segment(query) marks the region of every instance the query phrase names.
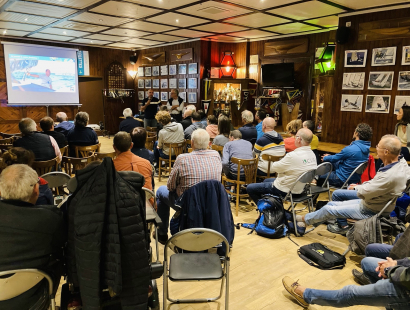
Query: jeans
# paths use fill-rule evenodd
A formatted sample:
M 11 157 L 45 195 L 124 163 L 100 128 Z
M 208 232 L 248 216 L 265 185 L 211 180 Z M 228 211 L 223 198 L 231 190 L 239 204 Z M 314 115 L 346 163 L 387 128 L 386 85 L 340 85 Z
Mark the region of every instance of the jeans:
M 343 181 L 338 178 L 335 171 L 332 171 L 329 176 L 328 181 L 328 182 L 330 186 L 338 187 L 342 187 L 344 183 Z M 326 179 L 327 175 L 327 174 L 319 176 L 319 177 L 317 181 L 317 185 L 320 186 L 322 186 Z
M 264 172 L 258 168 L 257 171 L 257 175 L 260 176 L 267 176 L 267 174 L 268 173 Z
M 305 215 L 305 221 L 307 225 L 311 225 L 325 221 L 333 219 L 342 218 L 349 218 L 359 220 L 368 218 L 376 214 L 372 211 L 363 206 L 360 199 L 351 200 L 340 202 L 330 202 L 319 210 Z
M 374 257 L 382 259 L 386 259 L 390 254 L 390 252 L 393 247 L 393 245 L 383 244 L 378 243 L 374 243 L 372 244 L 368 244 L 365 249 L 365 253 L 366 257 Z M 400 233 L 400 234 L 396 236 L 394 243 L 395 244 L 398 240 L 403 234 L 404 233 Z
M 144 127 L 146 130 L 147 126 L 150 127 L 157 127 L 158 123 L 157 125 L 157 121 L 154 117 L 154 119 L 148 119 L 144 118 Z
M 372 284 L 382 279 L 378 276 L 378 272 L 374 271 L 378 266 L 378 262 L 383 261 L 386 259 L 381 259 L 377 257 L 367 257 L 361 260 L 361 267 L 363 271 L 364 274 L 368 277 Z
M 341 201 L 354 200 L 359 199 L 357 195 L 357 191 L 353 190 L 340 189 L 333 192 L 332 197 L 332 201 Z M 344 227 L 348 225 L 347 220 L 345 219 L 337 219 L 337 224 L 338 222 L 339 227 Z
M 277 196 L 285 197 L 287 193 L 281 191 L 274 187 L 273 184 L 275 178 L 268 178 L 270 179 L 266 179 L 261 183 L 257 183 L 249 184 L 247 187 L 247 192 L 251 199 L 257 204 L 259 199 L 261 199 L 263 195 L 268 194 L 274 195 Z
M 158 145 L 158 141 L 155 141 L 154 146 L 154 160 L 157 165 L 158 168 L 159 164 L 160 157 L 165 159 L 169 159 L 169 155 L 165 154 L 162 149 L 158 149 L 157 147 Z M 175 156 L 170 157 L 173 159 L 175 159 Z
M 158 234 L 162 236 L 167 235 L 169 226 L 170 208 L 177 210 L 175 206 L 175 202 L 178 198 L 177 194 L 168 190 L 167 186 L 164 185 L 159 187 L 156 193 L 157 208 L 157 212 L 163 223 L 158 227 Z

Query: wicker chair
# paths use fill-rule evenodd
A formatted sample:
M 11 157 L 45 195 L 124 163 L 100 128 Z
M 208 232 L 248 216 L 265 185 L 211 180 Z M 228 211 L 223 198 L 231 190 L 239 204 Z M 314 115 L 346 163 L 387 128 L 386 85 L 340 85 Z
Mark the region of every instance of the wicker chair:
M 32 165 L 32 167 L 37 173 L 40 176 L 47 173 L 58 170 L 58 165 L 57 158 L 52 159 L 47 161 L 34 161 Z
M 164 143 L 164 146 L 167 146 L 169 149 L 169 157 L 168 159 L 160 157 L 158 169 L 159 169 L 158 174 L 159 182 L 161 182 L 162 173 L 163 169 L 166 172 L 170 173 L 172 168 L 172 165 L 175 161 L 177 156 L 178 156 L 186 151 L 186 143 L 184 140 L 183 142 L 170 144 Z M 164 166 L 162 166 L 162 162 L 166 162 Z
M 98 152 L 100 151 L 101 143 L 99 143 L 99 144 L 87 146 L 81 146 L 73 145 L 73 146 L 75 150 L 75 155 L 78 159 L 79 158 L 89 157 L 89 153 L 90 151 L 94 152 Z

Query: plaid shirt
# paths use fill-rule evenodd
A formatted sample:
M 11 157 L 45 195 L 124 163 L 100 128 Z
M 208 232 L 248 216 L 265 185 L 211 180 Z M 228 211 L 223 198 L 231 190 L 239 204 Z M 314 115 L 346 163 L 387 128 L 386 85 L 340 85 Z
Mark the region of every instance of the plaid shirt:
M 169 177 L 167 185 L 169 191 L 176 191 L 177 195 L 181 196 L 184 192 L 186 190 L 202 181 L 209 180 L 215 180 L 220 181 L 221 179 L 222 165 L 220 156 L 218 152 L 213 150 L 196 150 L 191 153 L 178 155 Z

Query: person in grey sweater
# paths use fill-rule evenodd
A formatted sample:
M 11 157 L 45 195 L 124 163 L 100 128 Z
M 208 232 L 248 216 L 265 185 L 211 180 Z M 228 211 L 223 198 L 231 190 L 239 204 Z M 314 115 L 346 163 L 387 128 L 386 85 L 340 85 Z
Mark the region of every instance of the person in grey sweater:
M 352 184 L 349 186 L 349 190 L 356 190 L 358 199 L 343 201 L 332 201 L 319 210 L 302 216 L 299 215 L 295 216 L 299 226 L 311 225 L 332 219 L 343 218 L 349 218 L 357 220 L 368 218 L 380 212 L 385 205 L 392 199 L 397 199 L 402 193 L 406 186 L 407 179 L 410 179 L 410 169 L 405 161 L 399 158 L 401 147 L 401 143 L 397 136 L 391 135 L 384 135 L 376 147 L 378 157 L 382 160 L 384 167 L 380 168 L 375 177 L 371 180 L 360 185 Z M 386 217 L 395 208 L 395 200 L 390 207 L 385 210 Z M 342 234 L 346 233 L 349 227 L 341 227 L 339 231 L 333 231 Z
M 213 139 L 213 143 L 214 145 L 223 146 L 228 142 L 230 141 L 229 138 L 230 133 L 231 129 L 231 123 L 228 117 L 224 115 L 220 115 L 218 119 L 218 135 Z
M 252 144 L 248 141 L 242 139 L 242 133 L 238 130 L 233 130 L 230 134 L 229 139 L 231 140 L 225 144 L 223 151 L 222 160 L 222 168 L 224 173 L 228 178 L 237 180 L 238 169 L 237 164 L 232 163 L 231 160 L 232 157 L 243 159 L 253 159 Z M 242 168 L 241 170 L 241 178 L 245 177 Z
M 197 112 L 193 112 L 191 117 L 192 121 L 192 124 L 184 130 L 184 135 L 185 139 L 190 140 L 191 140 L 191 136 L 194 131 L 199 128 L 204 129 L 207 127 L 201 122 L 201 115 Z

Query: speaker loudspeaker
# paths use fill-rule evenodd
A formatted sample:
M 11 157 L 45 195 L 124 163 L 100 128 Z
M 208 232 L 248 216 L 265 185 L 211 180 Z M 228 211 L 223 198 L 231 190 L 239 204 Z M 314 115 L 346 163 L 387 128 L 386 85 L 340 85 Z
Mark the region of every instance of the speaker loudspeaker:
M 349 28 L 344 26 L 337 28 L 336 37 L 336 42 L 339 44 L 344 44 L 348 41 L 349 35 Z
M 130 55 L 130 62 L 133 66 L 137 61 L 137 56 L 136 55 L 132 55 L 131 57 Z

